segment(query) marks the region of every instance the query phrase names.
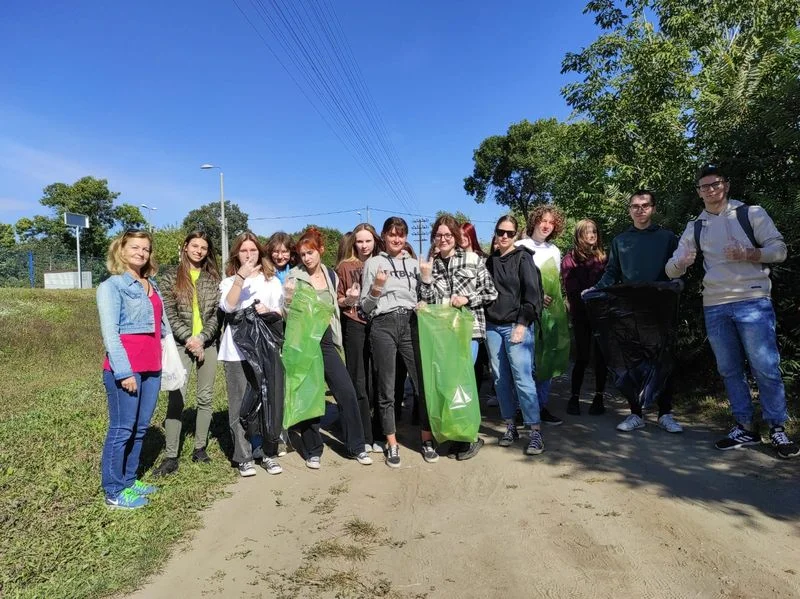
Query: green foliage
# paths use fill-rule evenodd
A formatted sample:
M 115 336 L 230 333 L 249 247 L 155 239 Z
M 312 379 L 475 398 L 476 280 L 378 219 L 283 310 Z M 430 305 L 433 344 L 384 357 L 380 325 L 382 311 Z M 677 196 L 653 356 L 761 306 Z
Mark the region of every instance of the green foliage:
M 214 247 L 218 254 L 222 252 L 221 235 L 221 211 L 219 202 L 211 202 L 191 211 L 183 220 L 182 227 L 187 233 L 196 230 L 205 231 L 212 240 Z M 248 215 L 241 210 L 238 205 L 225 200 L 225 214 L 227 225 L 229 244 L 233 242 L 234 238 L 241 233 L 249 230 Z
M 470 217 L 466 214 L 460 211 L 456 211 L 455 213 L 451 213 L 443 210 L 436 211 L 436 219 L 446 215 L 452 216 L 459 224 L 463 224 L 467 222 L 471 222 Z
M 182 229 L 172 225 L 155 229 L 152 231 L 153 239 L 153 245 L 155 253 L 155 258 L 160 266 L 178 265 L 180 259 L 180 255 L 185 237 L 187 233 Z
M 9 224 L 0 223 L 0 249 L 5 248 L 5 249 L 12 248 L 16 245 L 16 240 L 13 226 Z
M 81 251 L 91 256 L 104 256 L 108 243 L 108 232 L 118 224 L 124 227 L 142 225 L 145 221 L 138 208 L 128 205 L 114 207 L 114 201 L 120 193 L 110 191 L 106 180 L 85 176 L 71 185 L 63 183 L 54 183 L 44 188 L 40 204 L 51 209 L 52 217 L 38 215 L 31 218 L 21 218 L 15 226 L 21 241 L 32 242 L 46 240 L 48 244 L 57 243 L 66 247 L 75 247 L 74 228 L 66 226 L 63 221 L 63 213 L 69 212 L 87 215 L 90 219 L 90 228 L 81 230 Z

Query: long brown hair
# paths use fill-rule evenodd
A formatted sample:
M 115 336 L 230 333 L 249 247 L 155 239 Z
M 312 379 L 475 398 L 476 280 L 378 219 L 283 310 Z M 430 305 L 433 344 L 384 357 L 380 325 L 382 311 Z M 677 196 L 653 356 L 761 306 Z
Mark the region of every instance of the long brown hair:
M 288 265 L 291 267 L 297 265 L 297 258 L 295 250 L 295 243 L 291 236 L 287 232 L 279 231 L 272 234 L 267 243 L 266 248 L 267 253 L 272 261 L 272 255 L 279 246 L 283 245 L 290 254 Z
M 212 240 L 206 232 L 197 230 L 187 234 L 182 246 L 179 264 L 176 273 L 175 285 L 171 291 L 177 303 L 187 306 L 192 303 L 194 288 L 190 275 L 191 269 L 191 262 L 187 256 L 187 249 L 190 242 L 195 239 L 201 239 L 207 242 L 208 251 L 200 266 L 200 271 L 212 279 L 215 283 L 219 282 L 220 277 Z
M 142 277 L 147 278 L 156 274 L 158 270 L 158 266 L 155 259 L 152 236 L 149 232 L 142 230 L 128 230 L 111 242 L 107 254 L 107 259 L 106 263 L 108 271 L 112 274 L 117 275 L 122 274 L 128 269 L 128 265 L 122 256 L 122 251 L 129 241 L 133 239 L 143 239 L 148 241 L 150 246 L 150 251 L 148 261 L 142 269 L 140 275 Z
M 574 247 L 573 251 L 577 262 L 585 262 L 593 258 L 602 261 L 606 259 L 606 254 L 603 248 L 600 230 L 594 221 L 590 219 L 581 219 L 576 225 L 574 233 Z M 596 230 L 597 241 L 595 245 L 590 245 L 584 240 L 584 235 L 591 225 Z
M 254 243 L 259 253 L 259 261 L 261 265 L 263 273 L 266 279 L 272 278 L 275 273 L 275 267 L 266 249 L 255 234 L 250 231 L 246 231 L 236 237 L 231 247 L 229 256 L 225 271 L 226 276 L 233 276 L 242 265 L 238 257 L 238 253 L 242 245 L 246 241 L 250 241 Z
M 455 218 L 449 214 L 443 214 L 437 218 L 432 227 L 430 238 L 432 244 L 435 244 L 435 237 L 440 226 L 444 225 L 448 228 L 454 239 L 456 246 L 456 248 L 461 249 L 462 237 L 462 230 Z
M 367 231 L 373 236 L 374 244 L 373 250 L 371 256 L 376 256 L 381 251 L 382 245 L 382 241 L 374 227 L 368 223 L 360 223 L 353 229 L 351 238 L 349 239 L 344 256 L 339 263 L 360 260 L 355 245 L 357 232 Z

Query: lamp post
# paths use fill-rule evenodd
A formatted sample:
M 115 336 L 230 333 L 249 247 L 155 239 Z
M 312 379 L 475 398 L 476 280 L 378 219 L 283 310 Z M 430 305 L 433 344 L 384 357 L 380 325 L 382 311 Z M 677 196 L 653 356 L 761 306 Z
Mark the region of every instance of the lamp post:
M 157 207 L 148 206 L 147 204 L 140 204 L 140 207 L 144 208 L 148 210 L 148 223 L 150 226 L 150 230 L 152 233 L 153 229 L 152 216 L 152 212 L 157 210 Z
M 200 166 L 202 170 L 219 169 L 220 181 L 220 197 L 221 219 L 221 250 L 223 265 L 228 261 L 228 238 L 227 223 L 225 215 L 224 186 L 224 174 L 221 167 L 207 163 Z
M 356 211 L 356 213 L 358 216 L 358 221 L 360 221 L 356 224 L 360 224 L 362 221 L 362 215 L 361 211 Z

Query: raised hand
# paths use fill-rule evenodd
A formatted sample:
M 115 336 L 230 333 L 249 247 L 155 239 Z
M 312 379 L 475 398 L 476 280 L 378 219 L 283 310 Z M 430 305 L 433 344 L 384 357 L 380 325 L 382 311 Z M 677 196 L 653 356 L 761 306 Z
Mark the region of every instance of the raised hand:
M 383 288 L 387 280 L 388 280 L 389 272 L 383 269 L 379 269 L 376 273 L 375 278 L 373 284 L 373 289 L 379 290 Z
M 348 306 L 354 306 L 358 304 L 361 292 L 360 282 L 354 282 L 352 286 L 346 290 L 344 303 Z
M 296 287 L 296 280 L 293 278 L 287 280 L 284 284 L 283 290 L 284 294 L 284 303 L 286 304 L 290 303 L 295 291 Z
M 432 280 L 432 276 L 433 260 L 426 261 L 422 259 L 419 264 L 421 279 L 424 283 L 430 283 Z
M 245 279 L 251 276 L 254 276 L 260 272 L 262 267 L 257 258 L 254 258 L 252 262 L 249 260 L 241 265 L 237 272 L 239 276 Z

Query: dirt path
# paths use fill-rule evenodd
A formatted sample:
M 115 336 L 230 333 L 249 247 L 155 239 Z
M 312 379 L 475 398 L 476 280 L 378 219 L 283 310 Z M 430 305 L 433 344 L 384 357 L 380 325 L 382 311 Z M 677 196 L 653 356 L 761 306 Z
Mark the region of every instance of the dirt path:
M 402 450 L 403 468 L 395 472 L 379 462 L 366 469 L 326 448 L 321 471 L 309 471 L 295 452 L 282 459 L 284 474 L 269 477 L 261 468 L 255 478 L 236 482 L 230 497 L 217 503 L 204 517 L 205 525 L 134 598 L 214 597 L 332 597 L 477 598 L 510 596 L 579 597 L 800 597 L 800 490 L 797 461 L 780 462 L 768 452 L 755 449 L 722 453 L 710 448 L 719 431 L 691 422 L 682 436 L 669 435 L 655 426 L 652 415 L 646 429 L 625 435 L 614 432 L 623 405 L 615 401 L 605 416 L 573 416 L 563 427 L 545 429 L 546 452 L 535 458 L 524 457 L 522 442 L 507 450 L 496 445 L 501 429 L 496 421 L 485 421 L 482 431 L 487 444 L 476 459 L 462 463 L 442 457 L 438 464 L 427 464 L 411 449 Z M 563 383 L 554 385 L 553 412 L 564 413 Z M 413 440 L 411 427 L 400 444 Z

